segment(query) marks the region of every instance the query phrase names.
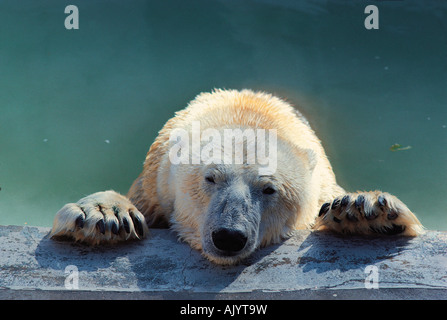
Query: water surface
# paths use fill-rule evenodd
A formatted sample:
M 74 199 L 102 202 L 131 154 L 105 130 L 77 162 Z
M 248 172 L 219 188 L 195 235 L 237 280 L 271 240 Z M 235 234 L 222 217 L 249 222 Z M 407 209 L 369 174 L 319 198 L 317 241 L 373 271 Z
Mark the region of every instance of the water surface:
M 66 2 L 45 0 L 2 0 L 0 7 L 0 224 L 50 226 L 55 213 L 63 204 L 100 190 L 113 189 L 125 193 L 141 169 L 146 152 L 164 123 L 199 93 L 217 88 L 248 88 L 273 92 L 300 108 L 322 140 L 341 185 L 350 191 L 380 189 L 396 194 L 415 212 L 427 228 L 447 230 L 447 4 L 439 1 L 374 1 L 379 9 L 379 30 L 366 30 L 364 25 L 366 1 L 134 1 L 76 1 L 79 11 L 79 30 L 66 30 L 64 26 Z M 397 143 L 410 149 L 392 152 L 389 147 Z

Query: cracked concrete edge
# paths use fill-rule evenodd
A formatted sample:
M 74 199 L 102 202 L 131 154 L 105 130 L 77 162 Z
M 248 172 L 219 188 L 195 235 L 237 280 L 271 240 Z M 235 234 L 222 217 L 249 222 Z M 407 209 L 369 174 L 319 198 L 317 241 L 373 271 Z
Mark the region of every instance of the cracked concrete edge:
M 50 228 L 10 226 L 0 226 L 0 289 L 0 298 L 36 295 L 36 297 L 49 296 L 57 293 L 65 297 L 83 295 L 92 297 L 119 296 L 149 299 L 155 298 L 190 297 L 210 297 L 221 299 L 236 297 L 256 297 L 263 299 L 267 297 L 287 298 L 340 296 L 360 297 L 395 297 L 414 297 L 420 294 L 445 299 L 447 290 L 447 232 L 430 231 L 418 238 L 389 237 L 369 238 L 336 236 L 331 234 L 300 231 L 283 243 L 258 250 L 254 255 L 238 266 L 222 266 L 214 265 L 186 244 L 178 242 L 175 235 L 168 230 L 151 230 L 151 236 L 147 239 L 113 246 L 89 247 L 81 244 L 49 240 L 46 236 Z M 78 290 L 67 290 L 66 280 L 72 281 L 69 266 L 76 266 Z M 377 281 L 380 290 L 367 290 L 364 282 Z M 348 291 L 353 294 L 339 294 Z

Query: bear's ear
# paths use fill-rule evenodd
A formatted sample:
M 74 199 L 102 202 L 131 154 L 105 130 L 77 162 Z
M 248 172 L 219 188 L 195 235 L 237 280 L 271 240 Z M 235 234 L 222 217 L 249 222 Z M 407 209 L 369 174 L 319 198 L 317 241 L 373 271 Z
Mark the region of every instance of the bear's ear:
M 313 171 L 318 161 L 318 159 L 317 155 L 315 151 L 311 149 L 305 149 L 303 148 L 300 150 L 302 155 L 307 159 L 309 167 L 310 170 Z

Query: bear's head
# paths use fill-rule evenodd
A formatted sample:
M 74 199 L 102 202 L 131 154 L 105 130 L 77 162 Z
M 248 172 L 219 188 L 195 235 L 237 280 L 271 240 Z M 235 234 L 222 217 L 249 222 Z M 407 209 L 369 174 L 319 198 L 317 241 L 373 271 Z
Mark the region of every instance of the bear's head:
M 274 157 L 269 158 L 273 163 L 250 161 L 248 156 L 243 157 L 241 162 L 235 163 L 237 147 L 231 150 L 232 161 L 225 161 L 225 149 L 218 155 L 224 155 L 222 159 L 201 159 L 200 164 L 179 164 L 175 169 L 176 185 L 182 186 L 176 193 L 175 213 L 171 217 L 171 224 L 182 239 L 201 251 L 210 260 L 219 264 L 234 264 L 249 256 L 259 247 L 279 242 L 290 235 L 299 224 L 303 226 L 312 222 L 310 211 L 312 175 L 316 160 L 314 151 L 307 149 L 301 149 L 279 136 L 274 149 L 267 150 L 270 155 L 274 152 Z M 239 141 L 244 145 L 244 151 L 249 150 L 247 139 Z

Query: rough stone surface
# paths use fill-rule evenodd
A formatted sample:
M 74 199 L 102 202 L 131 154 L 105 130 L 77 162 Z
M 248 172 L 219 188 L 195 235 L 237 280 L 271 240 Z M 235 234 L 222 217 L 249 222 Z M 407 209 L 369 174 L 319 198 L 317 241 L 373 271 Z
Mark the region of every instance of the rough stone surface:
M 23 298 L 27 299 L 68 298 L 111 299 L 115 298 L 136 299 L 216 298 L 273 299 L 339 298 L 344 299 L 425 299 L 447 299 L 447 232 L 428 231 L 425 235 L 415 238 L 391 237 L 368 238 L 354 237 L 343 237 L 331 234 L 300 231 L 284 243 L 259 250 L 251 257 L 238 266 L 215 266 L 186 244 L 177 241 L 175 234 L 168 230 L 152 230 L 149 239 L 112 246 L 89 247 L 78 243 L 50 240 L 46 236 L 50 228 L 9 226 L 0 226 L 0 299 Z M 78 289 L 67 289 L 65 284 L 71 285 L 72 265 L 78 270 Z M 365 289 L 365 281 L 374 277 L 376 270 L 379 289 Z

